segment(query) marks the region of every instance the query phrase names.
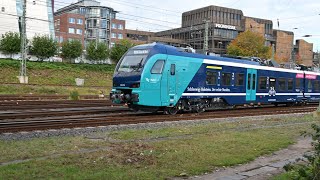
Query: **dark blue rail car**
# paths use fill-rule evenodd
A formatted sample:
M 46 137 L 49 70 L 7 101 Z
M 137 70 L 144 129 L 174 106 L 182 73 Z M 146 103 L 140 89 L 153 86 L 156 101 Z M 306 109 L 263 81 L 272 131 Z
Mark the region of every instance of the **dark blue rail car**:
M 256 62 L 245 60 L 220 57 L 208 56 L 183 52 L 175 47 L 158 44 L 142 45 L 130 49 L 117 66 L 114 76 L 114 84 L 111 95 L 114 102 L 121 103 L 127 103 L 130 108 L 137 110 L 155 111 L 162 110 L 168 113 L 173 114 L 180 110 L 190 111 L 188 110 L 203 111 L 209 108 L 219 108 L 232 105 L 253 104 L 299 104 L 307 102 L 318 101 L 320 96 L 319 79 L 320 81 L 319 73 L 263 66 Z

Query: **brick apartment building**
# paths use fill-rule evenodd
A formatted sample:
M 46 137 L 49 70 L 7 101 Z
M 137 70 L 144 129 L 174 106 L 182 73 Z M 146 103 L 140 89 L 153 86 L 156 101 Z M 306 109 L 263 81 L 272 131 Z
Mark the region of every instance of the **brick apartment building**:
M 116 15 L 117 11 L 112 8 L 104 6 L 101 6 L 101 3 L 95 0 L 78 0 L 78 2 L 69 5 L 61 8 L 57 10 L 54 14 L 57 26 L 60 26 L 59 32 L 56 29 L 56 37 L 62 37 L 64 42 L 65 38 L 72 39 L 81 39 L 85 48 L 88 43 L 98 41 L 104 43 L 110 47 L 113 41 L 111 37 L 112 33 L 112 27 L 111 29 L 112 22 L 116 22 Z M 77 24 L 78 19 L 80 21 L 82 18 L 82 24 Z M 114 40 L 122 36 L 117 34 L 117 38 L 113 38 Z M 77 22 L 73 23 L 73 18 Z M 124 24 L 124 20 L 120 23 Z M 60 20 L 60 25 L 58 24 Z
M 54 20 L 55 28 L 55 33 L 57 42 L 61 45 L 64 41 L 73 40 L 77 40 L 81 42 L 84 46 L 85 34 L 85 16 L 80 14 L 65 13 L 65 14 L 58 15 L 54 17 L 55 21 Z
M 111 46 L 112 48 L 115 44 L 116 43 L 120 41 L 121 40 L 126 38 L 126 31 L 125 20 L 113 19 L 111 21 Z

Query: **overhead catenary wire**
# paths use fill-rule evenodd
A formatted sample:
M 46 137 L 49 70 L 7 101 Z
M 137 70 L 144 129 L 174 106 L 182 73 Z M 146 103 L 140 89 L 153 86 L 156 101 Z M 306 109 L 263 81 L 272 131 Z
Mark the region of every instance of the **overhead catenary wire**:
M 121 17 L 125 20 L 129 20 L 137 22 L 145 23 L 150 25 L 149 29 L 155 29 L 154 25 L 158 25 L 162 27 L 167 27 L 172 29 L 177 28 L 168 25 L 166 24 L 170 24 L 178 27 L 182 26 L 180 25 L 182 24 L 169 21 L 162 20 L 135 15 L 132 14 L 119 12 L 118 15 L 122 14 L 124 16 L 119 16 L 117 17 Z M 129 1 L 117 0 L 116 4 L 117 3 L 121 2 L 126 6 L 131 7 L 134 5 L 140 9 L 146 9 L 151 8 L 155 9 L 155 6 L 144 5 L 130 2 Z M 310 17 L 319 16 L 317 15 L 307 15 L 305 16 L 301 16 L 282 18 L 278 18 L 281 23 L 294 19 Z M 55 1 L 55 5 L 56 7 L 58 6 L 63 7 L 71 5 L 73 3 L 69 3 L 61 1 Z M 50 5 L 48 5 L 47 1 L 43 0 L 38 0 L 35 2 L 39 4 L 37 5 L 40 5 L 48 7 L 53 7 Z M 173 11 L 169 10 L 160 8 L 160 10 L 168 11 L 169 12 L 181 13 L 183 12 Z M 151 20 L 157 22 L 155 23 L 146 21 L 142 21 L 145 19 L 146 20 Z M 136 18 L 135 17 L 140 19 L 138 20 L 133 18 Z M 162 12 L 162 14 L 167 14 L 163 12 Z M 111 0 L 109 0 L 113 2 L 115 1 Z M 126 4 L 126 3 L 130 3 L 131 4 Z M 103 0 L 103 2 L 107 2 L 105 1 Z M 29 2 L 27 3 L 31 3 L 33 2 Z M 132 18 L 128 18 L 128 17 L 132 17 Z M 181 16 L 180 14 L 179 19 Z

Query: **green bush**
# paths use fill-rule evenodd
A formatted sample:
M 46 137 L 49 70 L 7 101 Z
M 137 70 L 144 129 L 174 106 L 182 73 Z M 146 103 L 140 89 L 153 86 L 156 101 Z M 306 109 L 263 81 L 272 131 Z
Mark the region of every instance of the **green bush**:
M 285 170 L 289 172 L 289 175 L 291 175 L 290 179 L 294 179 L 301 180 L 299 179 L 310 180 L 320 180 L 320 126 L 313 123 L 312 128 L 315 131 L 311 133 L 304 132 L 303 134 L 306 136 L 311 136 L 313 141 L 312 146 L 314 147 L 314 151 L 311 153 L 306 154 L 305 157 L 308 161 L 307 164 L 301 164 L 295 165 L 289 164 L 284 167 Z
M 16 53 L 20 52 L 21 39 L 19 33 L 13 32 L 8 32 L 4 34 L 3 34 L 1 39 L 0 42 L 0 50 L 5 54 L 10 54 L 12 58 L 12 54 L 16 54 Z
M 34 55 L 41 61 L 42 61 L 47 58 L 53 57 L 57 52 L 58 48 L 57 44 L 53 39 L 48 36 L 34 36 L 32 40 L 32 46 L 30 50 L 30 54 Z
M 78 91 L 73 91 L 71 92 L 70 93 L 70 99 L 73 100 L 80 100 L 79 93 Z

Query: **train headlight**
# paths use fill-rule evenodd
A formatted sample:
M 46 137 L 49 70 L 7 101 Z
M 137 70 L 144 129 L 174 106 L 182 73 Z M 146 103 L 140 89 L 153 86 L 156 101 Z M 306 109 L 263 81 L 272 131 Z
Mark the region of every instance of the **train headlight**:
M 140 87 L 140 83 L 133 83 L 131 86 L 131 88 L 139 88 Z

